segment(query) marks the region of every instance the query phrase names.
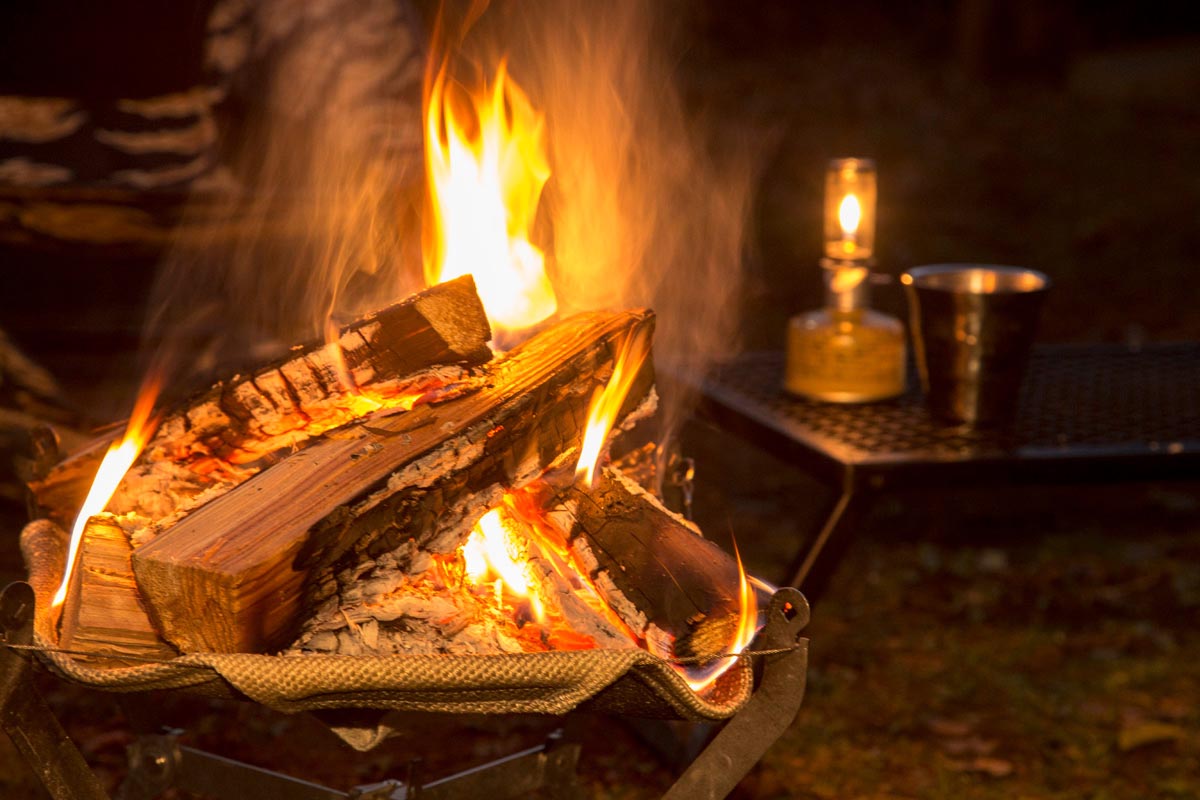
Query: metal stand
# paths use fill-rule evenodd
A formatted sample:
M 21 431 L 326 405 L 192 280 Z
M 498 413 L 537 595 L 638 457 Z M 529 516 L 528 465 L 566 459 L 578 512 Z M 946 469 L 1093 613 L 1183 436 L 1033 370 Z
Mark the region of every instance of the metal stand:
M 562 743 L 560 735 L 553 735 L 547 743 L 425 785 L 420 782 L 418 762 L 413 762 L 404 781 L 389 780 L 344 792 L 178 744 L 179 731 L 163 735 L 139 737 L 129 748 L 130 772 L 117 794 L 118 800 L 152 800 L 171 787 L 213 797 L 254 797 L 258 800 L 469 800 L 473 798 L 520 798 L 542 790 L 554 798 L 569 798 L 579 796 L 574 775 L 580 749 L 578 745 Z
M 130 770 L 118 793 L 119 800 L 151 800 L 170 788 L 221 797 L 254 797 L 259 800 L 460 800 L 518 798 L 538 792 L 564 800 L 581 796 L 574 774 L 581 746 L 564 742 L 558 733 L 548 743 L 436 781 L 422 784 L 414 761 L 404 781 L 387 781 L 343 792 L 181 745 L 178 730 L 140 737 L 129 748 Z M 728 722 L 665 796 L 665 800 L 705 800 L 726 797 L 794 720 L 804 695 L 808 642 L 798 636 L 810 618 L 808 604 L 797 590 L 785 587 L 773 595 L 766 624 L 750 649 L 774 651 L 764 657 L 761 682 L 744 709 Z M 28 583 L 10 583 L 0 595 L 0 632 L 3 643 L 17 647 L 0 647 L 0 723 L 54 800 L 108 800 L 107 794 L 34 686 L 30 676 L 32 653 L 19 648 L 31 645 L 35 598 Z
M 107 794 L 34 685 L 31 678 L 32 652 L 0 647 L 0 724 L 8 734 L 26 762 L 34 771 L 53 800 L 107 800 Z M 35 595 L 28 583 L 16 582 L 8 585 L 0 596 L 0 620 L 4 643 L 24 647 L 32 645 Z
M 778 652 L 765 656 L 761 681 L 745 707 L 724 726 L 709 745 L 664 796 L 663 800 L 716 800 L 729 794 L 792 723 L 798 714 L 806 686 L 807 640 L 799 638 L 809 619 L 809 605 L 799 591 L 791 587 L 778 590 L 772 598 L 768 613 L 768 621 L 751 646 L 751 650 L 774 650 Z

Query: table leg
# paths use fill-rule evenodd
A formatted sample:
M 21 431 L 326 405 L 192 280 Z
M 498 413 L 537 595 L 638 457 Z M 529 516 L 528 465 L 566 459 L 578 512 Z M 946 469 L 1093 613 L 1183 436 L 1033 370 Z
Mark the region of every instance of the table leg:
M 852 507 L 856 495 L 853 476 L 848 474 L 845 480 L 840 494 L 811 546 L 801 553 L 791 572 L 791 578 L 787 585 L 802 589 L 809 602 L 814 604 L 823 594 L 830 580 L 848 549 L 854 527 L 851 523 L 853 519 Z M 858 511 L 855 504 L 853 511 Z

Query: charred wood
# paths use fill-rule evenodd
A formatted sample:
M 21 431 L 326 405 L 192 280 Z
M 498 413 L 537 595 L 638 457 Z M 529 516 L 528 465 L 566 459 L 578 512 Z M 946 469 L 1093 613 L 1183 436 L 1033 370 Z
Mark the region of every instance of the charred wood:
M 177 497 L 198 495 L 214 487 L 224 491 L 254 472 L 238 469 L 282 449 L 297 448 L 318 434 L 350 421 L 362 412 L 354 391 L 368 388 L 393 396 L 416 394 L 439 383 L 437 365 L 475 365 L 490 360 L 488 321 L 469 275 L 431 288 L 342 328 L 338 342 L 302 347 L 285 362 L 221 382 L 169 412 L 130 475 L 130 485 L 142 476 L 146 483 L 166 488 L 148 500 L 119 493 L 114 506 L 121 512 L 141 510 L 157 521 L 176 509 L 166 507 Z M 40 514 L 69 527 L 109 441 L 103 437 L 57 467 L 32 486 Z
M 553 497 L 539 500 L 554 525 L 566 536 L 569 544 L 609 604 L 636 633 L 658 645 L 655 650 L 673 652 L 677 657 L 713 656 L 729 644 L 740 612 L 738 564 L 718 545 L 703 537 L 697 526 L 664 507 L 658 499 L 612 466 L 598 470 L 594 485 L 586 488 L 560 475 L 548 479 L 547 491 L 558 485 Z

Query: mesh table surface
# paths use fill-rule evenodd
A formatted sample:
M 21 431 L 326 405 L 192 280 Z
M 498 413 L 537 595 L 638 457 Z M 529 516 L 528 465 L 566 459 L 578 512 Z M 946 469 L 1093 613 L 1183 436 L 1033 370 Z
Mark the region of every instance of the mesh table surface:
M 1015 422 L 1005 431 L 978 431 L 936 423 L 925 410 L 915 374 L 910 376 L 908 393 L 893 401 L 855 405 L 824 403 L 793 398 L 782 392 L 783 354 L 779 352 L 749 353 L 724 365 L 701 388 L 709 411 L 719 423 L 741 428 L 768 449 L 786 454 L 809 454 L 845 466 L 894 470 L 916 466 L 1027 465 L 1038 462 L 1060 468 L 1068 464 L 1099 469 L 1111 466 L 1151 469 L 1156 474 L 1200 475 L 1200 343 L 1150 345 L 1137 349 L 1113 345 L 1057 345 L 1036 347 L 1024 382 Z

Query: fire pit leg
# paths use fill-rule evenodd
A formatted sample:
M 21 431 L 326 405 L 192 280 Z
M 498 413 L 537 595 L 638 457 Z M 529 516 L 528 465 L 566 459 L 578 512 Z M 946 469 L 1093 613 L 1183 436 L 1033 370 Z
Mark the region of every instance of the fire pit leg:
M 141 736 L 130 748 L 130 772 L 119 793 L 120 800 L 151 800 L 172 787 L 212 797 L 253 797 L 274 800 L 468 800 L 483 797 L 497 799 L 527 797 L 537 791 L 565 800 L 578 797 L 575 771 L 580 745 L 564 743 L 556 733 L 544 744 L 423 785 L 411 764 L 406 781 L 387 780 L 345 792 L 178 744 L 179 730 L 162 735 Z
M 31 678 L 31 655 L 29 651 L 0 646 L 0 723 L 47 791 L 56 800 L 108 800 L 108 795 L 33 684 Z M 25 647 L 31 645 L 35 603 L 34 591 L 26 582 L 9 583 L 0 596 L 0 625 L 3 635 L 3 644 Z
M 772 597 L 767 624 L 751 646 L 752 650 L 785 650 L 766 657 L 761 682 L 745 707 L 726 724 L 708 746 L 664 796 L 663 800 L 715 800 L 726 797 L 792 723 L 799 711 L 805 688 L 807 660 L 807 641 L 798 636 L 809 620 L 809 607 L 803 595 L 795 588 L 782 588 Z

